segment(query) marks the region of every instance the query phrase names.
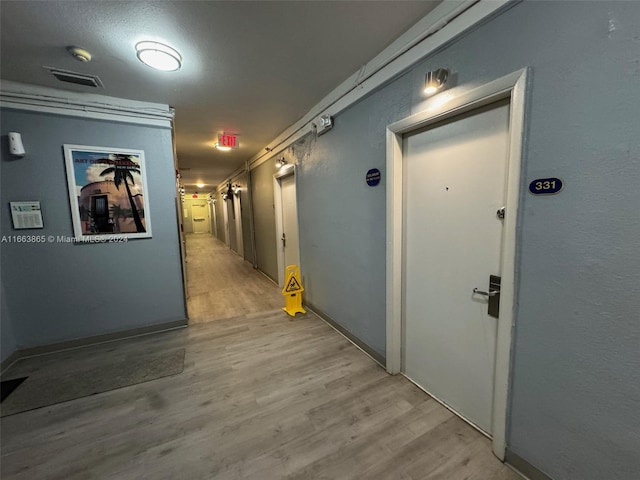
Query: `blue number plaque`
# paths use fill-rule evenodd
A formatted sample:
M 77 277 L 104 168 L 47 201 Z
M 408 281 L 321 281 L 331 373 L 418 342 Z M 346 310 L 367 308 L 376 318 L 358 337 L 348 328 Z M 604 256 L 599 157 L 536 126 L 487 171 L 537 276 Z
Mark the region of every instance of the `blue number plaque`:
M 552 178 L 546 178 L 536 179 L 530 182 L 529 187 L 529 192 L 534 195 L 550 195 L 555 194 L 559 192 L 563 189 L 564 185 L 563 181 L 558 178 L 550 177 Z

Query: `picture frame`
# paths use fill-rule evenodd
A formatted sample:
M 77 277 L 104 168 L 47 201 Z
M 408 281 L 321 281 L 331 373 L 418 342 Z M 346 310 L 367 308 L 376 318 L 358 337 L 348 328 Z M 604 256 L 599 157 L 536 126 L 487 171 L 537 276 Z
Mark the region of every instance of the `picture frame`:
M 82 242 L 99 243 L 113 240 L 126 241 L 130 239 L 147 238 L 152 237 L 144 150 L 63 144 L 74 236 L 75 241 Z

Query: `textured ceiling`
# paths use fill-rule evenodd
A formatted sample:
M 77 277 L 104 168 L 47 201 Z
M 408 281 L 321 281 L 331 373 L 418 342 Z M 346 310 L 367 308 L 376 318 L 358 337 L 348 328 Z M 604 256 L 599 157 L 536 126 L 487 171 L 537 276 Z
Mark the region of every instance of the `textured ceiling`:
M 1 40 L 0 75 L 3 79 L 82 92 L 88 91 L 123 98 L 169 104 L 176 109 L 176 140 L 179 163 L 187 189 L 192 192 L 198 182 L 206 183 L 209 191 L 303 115 L 322 98 L 436 6 L 440 1 L 204 1 L 4 1 L 0 3 Z M 135 56 L 134 45 L 140 40 L 157 40 L 175 47 L 183 56 L 183 68 L 177 72 L 158 72 L 140 63 Z M 45 65 L 98 75 L 106 87 L 102 90 L 61 83 L 43 69 Z M 236 131 L 240 136 L 241 149 L 220 153 L 212 148 L 218 131 Z M 71 45 L 81 46 L 94 54 L 91 63 L 80 63 L 67 54 L 65 48 Z

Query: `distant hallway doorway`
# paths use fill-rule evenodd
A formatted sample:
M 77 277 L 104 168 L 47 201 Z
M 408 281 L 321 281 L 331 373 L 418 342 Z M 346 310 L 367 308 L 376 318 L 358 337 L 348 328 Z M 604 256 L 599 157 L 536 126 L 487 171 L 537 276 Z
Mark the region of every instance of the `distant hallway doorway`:
M 210 233 L 211 229 L 210 224 L 210 217 L 208 204 L 205 202 L 197 204 L 193 203 L 191 206 L 191 211 L 192 229 L 193 233 Z
M 222 242 L 210 235 L 186 234 L 187 250 L 187 285 L 189 296 L 187 303 L 190 324 L 201 323 L 229 318 L 247 314 L 276 310 L 284 306 L 284 300 L 276 285 L 256 270 L 250 264 L 234 253 Z

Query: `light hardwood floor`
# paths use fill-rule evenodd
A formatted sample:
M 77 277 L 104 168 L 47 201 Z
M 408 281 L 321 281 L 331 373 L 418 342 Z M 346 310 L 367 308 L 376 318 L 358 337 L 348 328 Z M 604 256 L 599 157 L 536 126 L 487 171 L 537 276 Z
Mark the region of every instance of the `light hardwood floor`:
M 189 297 L 187 303 L 190 324 L 199 323 L 251 313 L 275 309 L 284 305 L 283 297 L 268 278 L 261 274 L 257 274 L 250 263 L 246 262 L 213 236 L 206 234 L 187 234 L 186 238 L 187 244 L 187 273 Z
M 21 372 L 42 368 L 55 368 L 72 373 L 135 355 L 186 348 L 184 373 L 3 418 L 1 422 L 1 476 L 2 480 L 79 479 L 259 479 L 373 479 L 512 480 L 521 478 L 493 457 L 489 441 L 401 376 L 388 376 L 383 369 L 312 313 L 292 319 L 278 308 L 190 326 L 182 329 L 22 360 Z M 246 275 L 261 275 L 253 270 Z

